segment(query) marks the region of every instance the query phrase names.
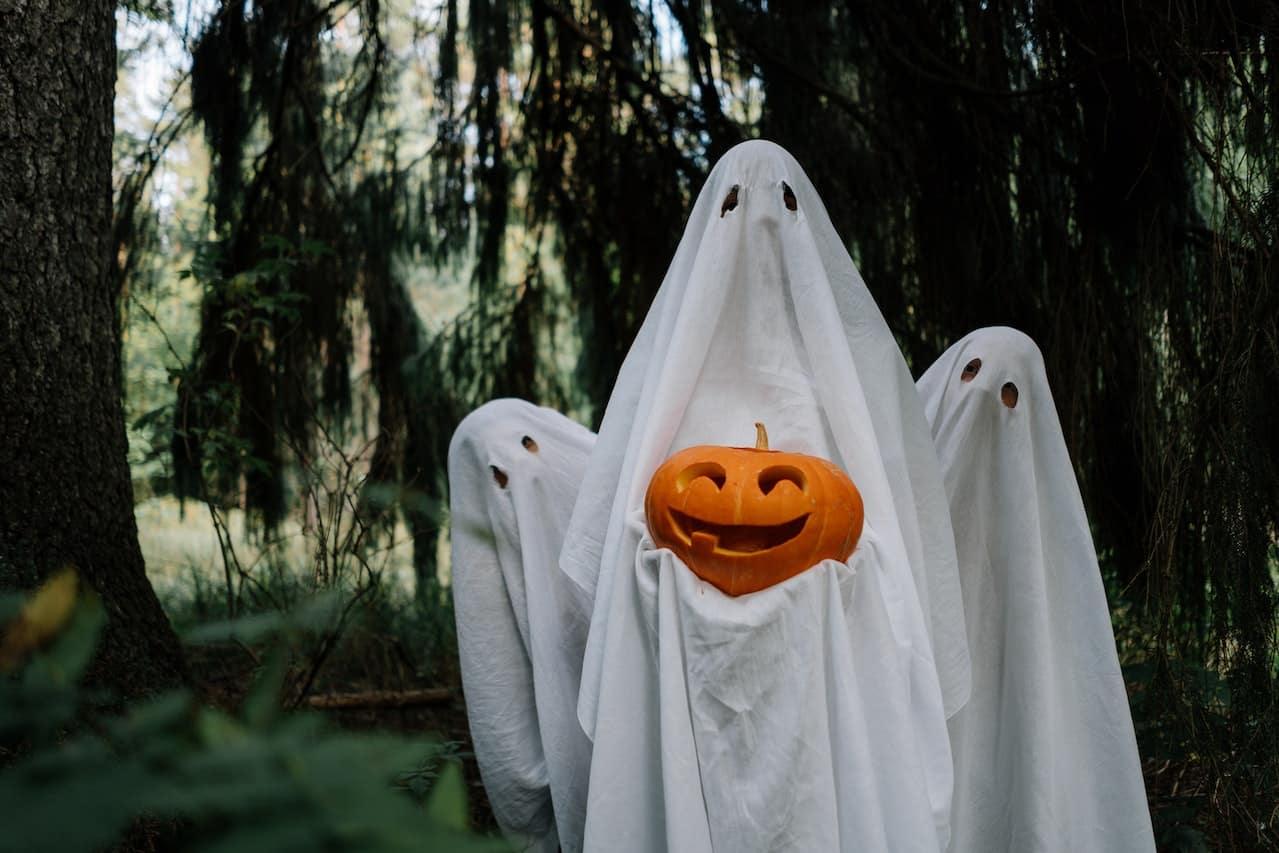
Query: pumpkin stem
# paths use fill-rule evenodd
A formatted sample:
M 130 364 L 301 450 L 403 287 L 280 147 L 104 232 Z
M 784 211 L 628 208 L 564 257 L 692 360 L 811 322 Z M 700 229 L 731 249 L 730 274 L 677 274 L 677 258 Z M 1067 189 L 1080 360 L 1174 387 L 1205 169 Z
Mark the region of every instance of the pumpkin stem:
M 757 433 L 756 446 L 756 450 L 769 450 L 768 436 L 764 424 L 756 421 L 755 425 Z

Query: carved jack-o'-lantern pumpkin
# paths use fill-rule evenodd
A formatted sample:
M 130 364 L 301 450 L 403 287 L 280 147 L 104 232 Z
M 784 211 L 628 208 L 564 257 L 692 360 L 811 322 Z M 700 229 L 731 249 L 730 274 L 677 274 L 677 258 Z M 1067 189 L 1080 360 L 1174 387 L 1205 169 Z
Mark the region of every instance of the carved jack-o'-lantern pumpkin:
M 653 474 L 645 498 L 646 522 L 656 545 L 671 549 L 700 577 L 731 596 L 754 592 L 781 582 L 827 559 L 848 560 L 860 537 L 864 516 L 863 500 L 850 478 L 833 463 L 813 456 L 769 450 L 764 426 L 757 423 L 756 449 L 712 446 L 691 447 L 671 456 Z

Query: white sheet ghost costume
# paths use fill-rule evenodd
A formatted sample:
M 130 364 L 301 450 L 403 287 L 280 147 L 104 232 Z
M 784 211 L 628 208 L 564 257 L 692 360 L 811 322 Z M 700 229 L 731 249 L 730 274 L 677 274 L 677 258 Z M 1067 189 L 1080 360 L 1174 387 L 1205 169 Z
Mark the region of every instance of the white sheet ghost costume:
M 944 470 L 958 550 L 973 681 L 971 699 L 949 723 L 956 773 L 951 849 L 959 853 L 1044 853 L 1048 851 L 1153 851 L 1152 829 L 1127 697 L 1117 658 L 1108 607 L 1086 516 L 1037 345 L 1025 335 L 1007 327 L 976 330 L 948 349 L 918 382 Z
M 570 523 L 560 566 L 595 601 L 583 669 L 579 716 L 594 745 L 585 844 L 587 851 L 753 851 L 938 850 L 946 845 L 951 776 L 945 714 L 963 705 L 968 687 L 967 657 L 953 543 L 940 473 L 916 391 L 895 342 L 804 172 L 787 151 L 755 140 L 735 147 L 715 166 L 695 205 L 672 264 L 620 373 Z M 775 450 L 813 454 L 832 461 L 850 474 L 864 498 L 866 519 L 862 540 L 848 563 L 825 562 L 774 587 L 733 599 L 696 577 L 671 551 L 655 548 L 647 534 L 642 505 L 651 474 L 672 452 L 700 444 L 753 446 L 755 421 L 766 424 Z
M 589 617 L 577 590 L 557 569 L 563 536 L 594 438 L 592 432 L 554 411 L 512 398 L 487 403 L 462 420 L 449 447 L 452 576 L 460 662 L 470 727 L 482 778 L 498 823 L 508 835 L 536 851 L 576 853 L 582 849 L 590 744 L 578 724 L 576 709 L 581 662 Z

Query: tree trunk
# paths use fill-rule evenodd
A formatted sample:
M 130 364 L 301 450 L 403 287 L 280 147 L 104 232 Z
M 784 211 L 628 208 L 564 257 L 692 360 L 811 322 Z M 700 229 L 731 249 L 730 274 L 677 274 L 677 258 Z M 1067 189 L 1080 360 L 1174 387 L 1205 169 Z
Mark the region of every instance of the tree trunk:
M 0 0 L 0 589 L 30 589 L 49 572 L 69 562 L 102 598 L 109 619 L 90 678 L 129 697 L 182 681 L 185 672 L 179 643 L 146 577 L 136 529 L 122 404 L 118 322 L 110 286 L 111 182 L 115 64 L 114 0 Z

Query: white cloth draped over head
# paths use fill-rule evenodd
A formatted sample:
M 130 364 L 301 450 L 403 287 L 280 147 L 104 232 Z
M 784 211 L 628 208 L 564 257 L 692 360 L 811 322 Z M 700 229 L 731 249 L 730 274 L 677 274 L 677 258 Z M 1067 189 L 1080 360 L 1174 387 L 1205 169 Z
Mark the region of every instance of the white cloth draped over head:
M 1116 653 L 1109 612 L 1089 527 L 1039 350 L 1030 338 L 1011 328 L 990 328 L 973 332 L 948 349 L 917 383 L 944 469 L 958 551 L 972 667 L 972 693 L 968 704 L 949 721 L 955 764 L 952 851 L 999 851 L 1152 851 L 1155 846 L 1127 696 Z M 1003 389 L 1008 382 L 1015 388 L 1015 398 Z
M 496 819 L 505 832 L 539 851 L 581 851 L 591 746 L 577 720 L 576 701 L 589 613 L 583 609 L 579 593 L 557 569 L 563 537 L 594 437 L 592 432 L 554 411 L 512 398 L 487 403 L 462 420 L 449 447 L 452 574 L 459 652 L 468 717 L 478 764 Z
M 969 675 L 954 549 L 939 469 L 917 395 L 895 342 L 805 174 L 787 151 L 758 140 L 735 147 L 716 165 L 696 202 L 679 248 L 614 388 L 566 537 L 560 565 L 594 603 L 577 711 L 594 744 L 587 849 L 682 850 L 875 849 L 887 837 L 895 849 L 935 849 L 945 829 L 951 775 L 943 712 L 954 712 L 966 699 Z M 645 535 L 642 511 L 646 486 L 659 463 L 681 448 L 702 444 L 752 446 L 755 421 L 765 422 L 775 449 L 829 458 L 851 475 L 865 501 L 867 536 L 848 566 L 829 562 L 771 589 L 733 600 L 692 577 L 670 552 L 654 552 Z M 751 766 L 751 755 L 767 747 L 795 751 L 779 767 Z M 899 650 L 863 673 L 855 662 L 887 642 Z M 839 615 L 827 611 L 837 591 L 847 606 Z M 732 659 L 713 653 L 717 643 L 734 650 Z M 771 627 L 748 632 L 749 619 Z M 867 728 L 881 718 L 890 731 Z

